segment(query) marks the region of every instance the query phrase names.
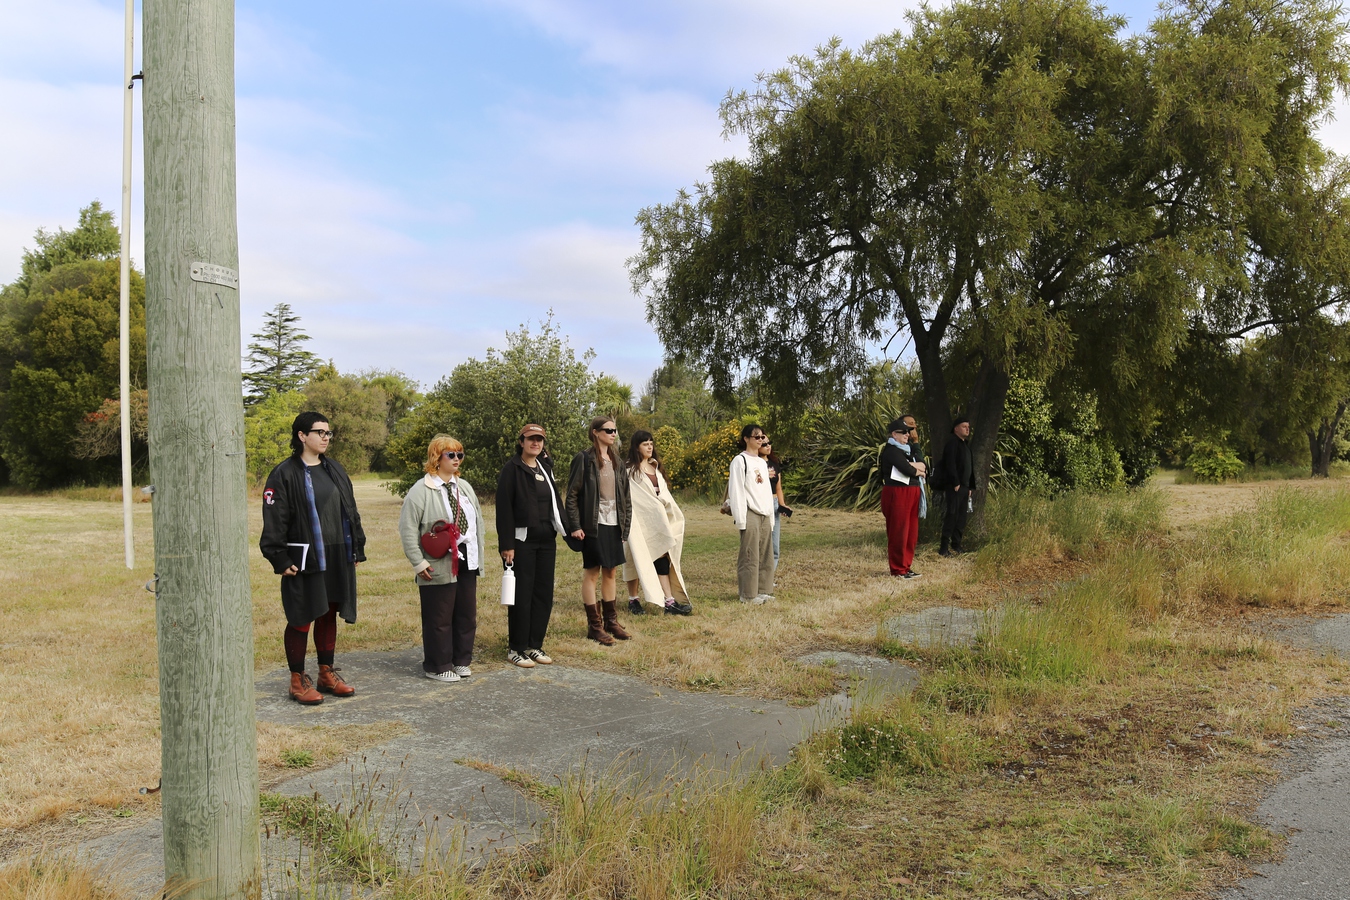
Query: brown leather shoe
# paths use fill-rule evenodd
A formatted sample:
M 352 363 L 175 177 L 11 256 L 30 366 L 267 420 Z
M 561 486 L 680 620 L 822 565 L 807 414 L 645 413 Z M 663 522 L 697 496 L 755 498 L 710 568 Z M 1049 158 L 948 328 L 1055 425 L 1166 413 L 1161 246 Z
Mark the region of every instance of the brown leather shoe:
M 355 689 L 346 683 L 333 667 L 325 665 L 320 665 L 317 687 L 320 692 L 332 694 L 336 697 L 349 697 L 355 694 Z
M 323 703 L 323 698 L 314 688 L 313 683 L 307 674 L 291 672 L 290 695 L 293 700 L 305 705 L 317 705 Z
M 617 620 L 617 600 L 601 600 L 605 630 L 615 638 L 619 640 L 628 640 L 630 635 Z
M 594 640 L 605 646 L 614 644 L 614 639 L 605 629 L 601 611 L 598 605 L 584 604 L 588 625 L 587 638 Z

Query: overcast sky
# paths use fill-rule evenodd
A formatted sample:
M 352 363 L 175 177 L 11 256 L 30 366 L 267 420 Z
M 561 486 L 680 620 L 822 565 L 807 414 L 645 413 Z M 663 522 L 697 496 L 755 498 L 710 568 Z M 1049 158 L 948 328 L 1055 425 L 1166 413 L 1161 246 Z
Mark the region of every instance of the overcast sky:
M 639 246 L 634 214 L 702 178 L 710 162 L 741 150 L 723 139 L 716 109 L 727 90 L 751 87 L 755 75 L 837 36 L 850 46 L 900 26 L 909 3 L 857 0 L 692 0 L 658 4 L 605 0 L 386 0 L 382 3 L 241 0 L 237 3 L 238 179 L 243 333 L 258 329 L 263 311 L 285 301 L 301 315 L 315 352 L 347 371 L 397 367 L 428 387 L 462 360 L 503 344 L 504 331 L 554 312 L 575 348 L 597 351 L 596 367 L 640 387 L 661 359 L 661 348 L 628 284 L 623 263 Z M 96 198 L 115 210 L 120 203 L 122 4 L 98 0 L 0 0 L 0 283 L 12 280 L 37 227 L 73 227 L 78 209 Z M 1117 0 L 1107 5 L 1142 29 L 1155 4 Z M 1323 134 L 1340 152 L 1350 152 L 1350 109 Z M 133 219 L 133 256 L 141 259 L 139 157 Z

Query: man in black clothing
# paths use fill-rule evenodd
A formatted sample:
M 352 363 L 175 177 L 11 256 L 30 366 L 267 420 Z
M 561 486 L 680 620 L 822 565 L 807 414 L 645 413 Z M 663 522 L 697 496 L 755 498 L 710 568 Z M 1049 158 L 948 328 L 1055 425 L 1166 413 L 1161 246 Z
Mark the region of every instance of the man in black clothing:
M 958 417 L 953 424 L 952 435 L 944 447 L 940 466 L 942 471 L 945 500 L 945 509 L 939 554 L 945 557 L 963 552 L 962 541 L 968 515 L 971 495 L 975 487 L 973 460 L 968 440 L 971 430 L 969 420 L 964 417 Z

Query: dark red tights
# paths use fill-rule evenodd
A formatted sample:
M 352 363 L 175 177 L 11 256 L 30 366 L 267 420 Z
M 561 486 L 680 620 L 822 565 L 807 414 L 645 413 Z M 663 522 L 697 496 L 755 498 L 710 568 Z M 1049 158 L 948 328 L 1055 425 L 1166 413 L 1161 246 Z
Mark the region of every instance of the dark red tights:
M 319 664 L 333 666 L 337 628 L 336 623 L 338 610 L 337 606 L 330 606 L 328 613 L 313 622 L 314 642 Z M 298 627 L 288 625 L 284 634 L 284 644 L 290 672 L 304 673 L 310 625 Z

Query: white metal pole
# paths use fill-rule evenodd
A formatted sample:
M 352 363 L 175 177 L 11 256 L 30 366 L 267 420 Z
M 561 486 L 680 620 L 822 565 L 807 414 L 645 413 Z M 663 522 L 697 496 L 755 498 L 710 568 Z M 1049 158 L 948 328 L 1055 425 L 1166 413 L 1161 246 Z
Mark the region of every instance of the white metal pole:
M 125 15 L 124 93 L 121 241 L 120 254 L 120 321 L 119 326 L 120 406 L 120 425 L 125 563 L 128 569 L 134 568 L 133 507 L 131 442 L 132 410 L 130 379 L 129 334 L 130 278 L 130 234 L 132 191 L 134 20 L 134 0 L 126 0 Z

